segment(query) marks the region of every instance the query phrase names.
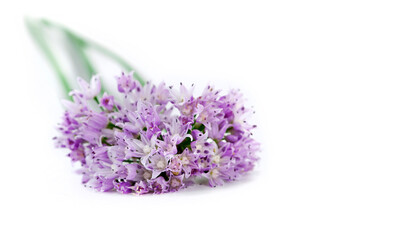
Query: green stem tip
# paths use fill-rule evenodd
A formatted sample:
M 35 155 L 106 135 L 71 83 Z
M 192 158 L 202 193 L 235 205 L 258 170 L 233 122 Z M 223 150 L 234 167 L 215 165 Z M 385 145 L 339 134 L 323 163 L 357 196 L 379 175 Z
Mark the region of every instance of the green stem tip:
M 38 46 L 42 51 L 59 79 L 64 91 L 67 97 L 72 88 L 70 82 L 66 76 L 48 43 L 45 30 L 54 29 L 63 33 L 67 41 L 71 45 L 72 49 L 76 56 L 73 60 L 72 58 L 73 63 L 77 61 L 85 69 L 86 75 L 90 77 L 96 73 L 96 68 L 86 52 L 91 49 L 100 53 L 112 60 L 122 67 L 126 71 L 134 71 L 133 77 L 139 81 L 142 85 L 146 84 L 144 80 L 127 61 L 110 50 L 96 43 L 78 35 L 65 27 L 44 19 L 35 20 L 26 18 L 25 23 L 32 37 Z M 104 87 L 101 92 L 105 91 Z

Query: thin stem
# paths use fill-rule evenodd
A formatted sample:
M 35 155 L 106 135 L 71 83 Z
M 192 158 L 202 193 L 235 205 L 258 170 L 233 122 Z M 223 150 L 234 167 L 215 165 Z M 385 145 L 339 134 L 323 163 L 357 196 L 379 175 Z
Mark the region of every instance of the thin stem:
M 146 84 L 142 77 L 138 74 L 128 62 L 110 50 L 92 41 L 86 39 L 80 36 L 68 29 L 62 26 L 43 19 L 38 21 L 26 19 L 26 25 L 33 38 L 41 49 L 56 73 L 67 97 L 72 88 L 59 63 L 45 40 L 45 27 L 49 27 L 54 28 L 64 33 L 67 39 L 72 45 L 72 49 L 77 55 L 79 60 L 82 60 L 79 64 L 83 65 L 87 74 L 87 77 L 91 77 L 96 71 L 85 50 L 91 48 L 108 57 L 117 63 L 127 71 L 134 71 L 133 77 L 136 78 L 142 85 Z M 102 88 L 102 92 L 106 91 L 104 85 Z
M 95 68 L 91 63 L 89 59 L 83 49 L 84 45 L 76 36 L 69 32 L 65 32 L 65 33 L 67 37 L 70 41 L 73 46 L 73 48 L 78 56 L 79 56 L 79 59 L 81 59 L 86 71 L 86 76 L 84 76 L 88 78 L 92 77 L 92 75 L 96 74 L 96 72 Z
M 71 42 L 72 49 L 77 56 L 77 59 L 80 60 L 76 65 L 79 64 L 80 66 L 78 68 L 82 66 L 84 67 L 85 71 L 86 78 L 91 78 L 96 72 L 97 74 L 96 69 L 92 63 L 91 62 L 85 50 L 88 46 L 87 42 L 68 29 L 62 26 L 58 25 L 57 25 L 46 20 L 42 20 L 40 21 L 45 27 L 50 27 L 62 32 L 62 33 L 66 35 L 67 41 L 68 39 L 70 44 Z M 105 86 L 106 85 L 102 85 L 101 92 L 102 95 L 105 91 L 110 93 Z M 78 69 L 77 73 L 79 74 L 80 71 Z M 75 63 L 75 59 L 73 59 L 73 63 Z
M 98 97 L 96 95 L 94 98 L 94 100 L 98 105 L 100 103 Z
M 67 98 L 71 98 L 72 97 L 68 95 L 72 89 L 70 84 L 69 83 L 67 78 L 63 72 L 59 64 L 52 51 L 48 45 L 44 37 L 44 35 L 43 28 L 37 22 L 36 24 L 32 21 L 28 19 L 25 19 L 25 23 L 31 35 L 35 41 L 37 45 L 41 48 L 46 58 L 54 70 L 61 83 L 63 90 L 64 88 L 64 93 Z
M 89 47 L 91 47 L 96 50 L 105 55 L 113 59 L 122 66 L 125 70 L 130 71 L 134 71 L 133 75 L 134 79 L 135 78 L 139 81 L 142 86 L 146 83 L 145 82 L 141 76 L 137 73 L 129 63 L 119 56 L 113 52 L 106 48 L 94 42 L 88 41 L 87 43 Z
M 72 36 L 81 44 L 82 48 L 87 47 L 91 48 L 108 57 L 114 60 L 115 61 L 122 67 L 127 71 L 134 71 L 133 77 L 135 78 L 139 81 L 141 85 L 144 85 L 145 83 L 144 79 L 142 78 L 127 61 L 115 53 L 108 49 L 95 42 L 85 38 L 60 25 L 53 23 L 47 20 L 43 19 L 42 21 L 45 25 L 54 27 L 59 29 L 69 35 Z

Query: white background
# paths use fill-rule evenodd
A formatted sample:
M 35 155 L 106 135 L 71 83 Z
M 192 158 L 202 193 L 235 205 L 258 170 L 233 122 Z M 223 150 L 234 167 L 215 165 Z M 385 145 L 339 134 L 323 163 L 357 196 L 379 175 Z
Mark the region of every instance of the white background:
M 3 2 L 0 10 L 1 112 L 0 151 L 1 155 L 0 239 L 318 239 L 402 239 L 402 7 L 399 1 L 245 1 L 241 3 L 214 1 L 163 1 L 114 1 L 108 3 L 76 1 L 17 1 Z M 45 17 L 61 23 L 109 47 L 128 59 L 149 80 L 156 82 L 195 84 L 200 89 L 210 82 L 223 89 L 240 88 L 256 110 L 255 121 L 259 127 L 255 137 L 262 143 L 261 162 L 255 170 L 241 181 L 213 189 L 197 187 L 173 194 L 141 196 L 97 193 L 83 187 L 74 171 L 64 150 L 54 149 L 51 138 L 56 135 L 55 127 L 63 111 L 54 73 L 29 37 L 23 23 L 23 16 Z

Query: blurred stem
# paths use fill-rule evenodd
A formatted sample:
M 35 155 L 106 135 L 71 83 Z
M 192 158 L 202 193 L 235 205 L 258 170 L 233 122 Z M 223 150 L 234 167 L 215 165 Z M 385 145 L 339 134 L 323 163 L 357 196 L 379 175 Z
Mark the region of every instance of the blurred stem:
M 81 49 L 90 48 L 91 48 L 96 51 L 113 60 L 123 68 L 124 70 L 129 71 L 134 71 L 133 77 L 135 78 L 143 85 L 146 83 L 143 79 L 126 60 L 121 57 L 107 48 L 95 42 L 85 38 L 60 25 L 53 23 L 47 20 L 43 19 L 42 21 L 45 25 L 53 27 L 58 29 L 64 32 L 71 38 L 75 41 L 77 45 L 81 47 Z M 90 63 L 90 61 L 86 58 L 88 63 Z M 86 56 L 84 51 L 83 55 Z M 88 70 L 89 66 L 87 65 Z
M 67 78 L 60 65 L 48 44 L 45 37 L 45 30 L 50 27 L 62 32 L 65 36 L 72 47 L 72 49 L 77 56 L 80 64 L 82 63 L 88 78 L 97 73 L 95 68 L 87 54 L 86 50 L 90 48 L 100 53 L 114 61 L 126 71 L 134 71 L 133 77 L 139 81 L 142 85 L 146 84 L 142 77 L 138 74 L 128 62 L 110 50 L 96 43 L 78 35 L 70 30 L 60 25 L 56 24 L 44 19 L 39 20 L 25 19 L 26 26 L 37 44 L 42 51 L 56 73 L 67 97 L 72 88 Z M 104 86 L 101 92 L 105 91 Z M 73 61 L 77 61 L 75 58 Z
M 133 77 L 139 81 L 142 86 L 146 83 L 145 82 L 142 77 L 138 74 L 130 64 L 122 58 L 104 47 L 94 42 L 88 42 L 90 47 L 109 57 L 114 60 L 127 71 L 134 71 L 133 76 Z
M 35 22 L 25 18 L 25 22 L 28 29 L 32 37 L 36 43 L 42 51 L 50 64 L 54 70 L 61 83 L 62 87 L 64 91 L 65 97 L 70 98 L 72 97 L 67 94 L 72 90 L 70 83 L 69 85 L 69 83 L 67 78 L 63 72 L 59 64 L 50 48 L 47 43 L 45 39 L 43 28 L 44 27 L 37 23 L 39 22 Z
M 73 35 L 69 32 L 65 32 L 67 39 L 69 39 L 75 52 L 80 60 L 83 60 L 79 63 L 85 66 L 84 67 L 86 71 L 86 78 L 89 78 L 96 74 L 96 71 L 94 67 L 91 63 L 83 49 L 83 45 L 80 41 L 80 40 L 75 37 L 75 35 Z

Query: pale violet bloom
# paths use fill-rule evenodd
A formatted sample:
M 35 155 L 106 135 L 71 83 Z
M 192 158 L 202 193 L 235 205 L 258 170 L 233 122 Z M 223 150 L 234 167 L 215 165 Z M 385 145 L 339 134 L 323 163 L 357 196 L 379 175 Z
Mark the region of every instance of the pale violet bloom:
M 127 145 L 125 152 L 125 157 L 129 159 L 130 158 L 141 158 L 141 162 L 144 166 L 147 161 L 149 157 L 153 155 L 156 151 L 156 135 L 152 136 L 150 140 L 144 135 L 142 133 L 140 140 L 132 138 L 125 138 Z
M 82 92 L 86 99 L 92 99 L 100 93 L 101 89 L 101 83 L 98 75 L 95 75 L 91 78 L 90 83 L 81 78 L 78 78 L 77 81 L 80 88 Z
M 207 86 L 199 97 L 193 94 L 194 86 L 187 88 L 181 83 L 178 90 L 161 83 L 157 85 L 148 82 L 143 86 L 129 74 L 123 73 L 116 78 L 119 96 L 106 93 L 100 96 L 101 87 L 99 77 L 95 75 L 89 83 L 82 79 L 78 79 L 80 90 L 71 91 L 72 101 L 64 101 L 66 110 L 58 127 L 60 134 L 56 139 L 56 146 L 68 149 L 71 160 L 80 165 L 79 172 L 82 176 L 82 183 L 87 187 L 100 191 L 113 191 L 124 194 L 144 194 L 149 193 L 158 194 L 177 191 L 195 184 L 206 184 L 213 187 L 235 180 L 253 169 L 258 159 L 257 154 L 261 146 L 254 140 L 251 132 L 256 126 L 248 123 L 248 116 L 252 111 L 246 107 L 239 91 L 233 90 L 227 94 L 223 94 L 211 86 Z

